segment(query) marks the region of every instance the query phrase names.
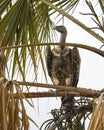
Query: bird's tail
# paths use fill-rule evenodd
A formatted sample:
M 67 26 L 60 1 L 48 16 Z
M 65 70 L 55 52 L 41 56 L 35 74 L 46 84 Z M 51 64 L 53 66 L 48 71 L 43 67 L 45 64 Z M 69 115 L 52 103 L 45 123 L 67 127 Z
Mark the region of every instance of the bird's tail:
M 62 97 L 61 102 L 61 106 L 62 110 L 66 113 L 64 114 L 67 114 L 71 112 L 74 105 L 74 97 L 64 96 L 65 97 Z

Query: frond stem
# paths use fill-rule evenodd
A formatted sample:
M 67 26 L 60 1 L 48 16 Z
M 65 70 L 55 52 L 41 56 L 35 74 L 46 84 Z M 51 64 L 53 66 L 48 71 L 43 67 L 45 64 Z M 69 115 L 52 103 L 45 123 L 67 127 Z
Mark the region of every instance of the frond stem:
M 30 47 L 34 46 L 32 47 L 37 46 L 49 46 L 52 45 L 50 46 L 54 45 L 58 45 L 61 44 L 59 45 L 72 46 L 82 48 L 93 52 L 103 57 L 104 57 L 104 51 L 97 49 L 97 48 L 86 45 L 82 44 L 70 43 L 39 43 L 37 44 L 30 44 L 18 45 L 12 46 L 2 47 L 0 48 L 4 50 L 6 49 L 10 49 L 21 48 L 26 47 Z

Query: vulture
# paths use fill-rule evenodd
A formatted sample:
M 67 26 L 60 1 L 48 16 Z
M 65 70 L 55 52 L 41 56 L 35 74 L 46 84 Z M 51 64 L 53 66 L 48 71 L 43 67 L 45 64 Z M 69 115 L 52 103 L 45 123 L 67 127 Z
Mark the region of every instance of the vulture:
M 66 86 L 77 87 L 78 79 L 79 81 L 80 64 L 80 57 L 79 52 L 77 48 L 78 47 L 73 47 L 72 49 L 67 46 L 63 45 L 59 45 L 61 44 L 57 45 L 56 45 L 52 50 L 50 46 L 47 46 L 45 52 L 46 65 L 48 73 L 48 74 L 50 77 L 54 85 L 59 85 Z M 60 43 L 65 43 L 66 41 L 67 34 L 67 30 L 66 30 L 65 26 L 55 26 L 52 28 L 60 33 Z M 73 99 L 74 98 L 66 97 L 68 98 L 62 97 L 62 102 L 63 104 L 69 101 L 66 100 L 72 101 Z

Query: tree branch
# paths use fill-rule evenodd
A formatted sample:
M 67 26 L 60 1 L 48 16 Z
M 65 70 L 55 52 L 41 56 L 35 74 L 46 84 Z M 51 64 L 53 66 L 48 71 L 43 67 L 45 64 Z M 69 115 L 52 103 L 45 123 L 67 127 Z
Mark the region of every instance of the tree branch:
M 43 98 L 56 97 L 62 97 L 66 95 L 66 92 L 59 92 L 53 91 L 55 92 L 33 92 L 23 93 L 23 95 L 27 98 Z M 81 93 L 73 92 L 67 92 L 67 96 L 80 97 L 90 97 L 91 98 L 100 96 L 101 93 L 96 91 L 96 92 L 90 94 L 90 93 L 85 94 L 87 93 L 83 93 L 83 96 Z M 18 98 L 18 95 L 16 94 L 14 94 L 15 98 Z M 92 89 L 91 91 L 93 91 Z
M 30 82 L 26 82 L 16 81 L 19 85 L 23 85 L 24 87 L 27 86 L 37 87 L 44 88 L 50 88 L 58 90 L 68 90 L 66 91 L 70 93 L 67 93 L 72 96 L 78 96 L 93 97 L 97 97 L 101 95 L 102 91 L 98 91 L 84 88 L 78 88 L 66 86 L 57 86 L 49 84 L 34 83 Z M 56 92 L 45 92 L 39 93 L 41 92 L 37 93 L 33 93 L 27 94 L 29 93 L 26 94 L 25 92 L 25 96 L 29 98 L 32 97 L 56 97 Z M 57 96 L 62 96 L 66 93 L 63 92 L 57 92 Z
M 42 43 L 38 44 L 32 44 L 18 45 L 5 47 L 0 48 L 4 50 L 6 49 L 10 49 L 21 48 L 26 47 L 39 46 L 45 46 L 49 45 L 47 46 L 52 45 L 57 45 L 61 44 L 59 45 L 71 46 L 80 47 L 78 48 L 86 49 L 95 53 L 99 55 L 104 57 L 104 51 L 101 51 L 101 50 L 94 47 L 92 47 L 87 45 L 72 43 Z
M 42 2 L 51 7 L 57 11 L 61 14 L 65 16 L 66 17 L 79 26 L 89 33 L 97 39 L 103 43 L 104 43 L 104 38 L 99 35 L 90 29 L 88 28 L 90 27 L 88 27 L 84 24 L 76 19 L 72 16 L 65 12 L 65 11 L 58 8 L 50 2 L 45 0 L 41 0 Z

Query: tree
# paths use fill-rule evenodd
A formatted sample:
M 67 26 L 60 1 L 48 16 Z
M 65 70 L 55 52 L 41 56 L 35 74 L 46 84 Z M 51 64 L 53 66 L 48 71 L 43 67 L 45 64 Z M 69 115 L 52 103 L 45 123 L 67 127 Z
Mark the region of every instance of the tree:
M 37 80 L 36 80 L 38 76 L 40 64 L 41 64 L 45 79 L 46 81 L 47 79 L 46 71 L 45 67 L 43 55 L 44 46 L 55 41 L 55 37 L 56 37 L 55 33 L 51 32 L 51 28 L 53 24 L 52 19 L 54 17 L 58 19 L 56 20 L 62 20 L 64 16 L 66 18 L 67 18 L 79 26 L 99 41 L 100 41 L 101 45 L 99 46 L 103 47 L 104 39 L 102 34 L 103 34 L 104 30 L 104 22 L 103 17 L 102 15 L 100 20 L 99 16 L 94 8 L 93 3 L 89 2 L 86 0 L 86 4 L 90 10 L 90 13 L 86 13 L 86 15 L 84 11 L 81 15 L 85 15 L 86 18 L 89 14 L 89 16 L 92 17 L 92 21 L 95 23 L 95 27 L 93 27 L 89 28 L 86 24 L 87 23 L 83 24 L 80 20 L 79 22 L 73 15 L 70 15 L 71 12 L 76 11 L 77 6 L 80 1 L 81 0 L 60 0 L 62 1 L 54 0 L 50 0 L 52 1 L 46 0 L 14 0 L 16 1 L 10 0 L 2 0 L 0 3 L 0 33 L 1 49 L 4 53 L 6 58 L 7 64 L 6 72 L 7 72 L 5 77 L 10 77 L 10 79 L 14 79 L 16 78 L 18 80 L 27 81 L 29 76 L 27 75 L 33 75 L 30 82 L 37 82 Z M 99 49 L 89 46 L 82 44 L 73 44 L 69 43 L 68 46 L 77 46 L 81 48 L 87 49 L 96 53 L 102 56 L 104 56 L 103 50 L 102 52 L 100 47 L 100 49 Z M 104 13 L 104 5 L 102 0 L 98 0 L 98 4 L 102 14 Z M 98 34 L 99 29 L 102 33 Z M 29 93 L 29 91 L 28 87 L 26 87 L 28 91 Z M 8 91 L 12 91 L 11 89 Z M 92 30 L 95 29 L 95 31 Z

